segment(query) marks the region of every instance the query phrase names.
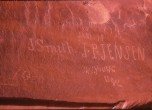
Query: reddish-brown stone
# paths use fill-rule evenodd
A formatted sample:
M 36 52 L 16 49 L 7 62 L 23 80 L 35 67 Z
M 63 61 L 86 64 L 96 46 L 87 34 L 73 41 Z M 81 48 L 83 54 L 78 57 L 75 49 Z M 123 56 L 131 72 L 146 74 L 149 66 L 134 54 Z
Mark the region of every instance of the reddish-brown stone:
M 152 2 L 149 0 L 102 0 L 98 1 L 64 1 L 24 2 L 1 2 L 0 5 L 0 78 L 0 97 L 4 98 L 8 97 L 38 99 L 46 100 L 63 101 L 79 103 L 101 103 L 114 104 L 113 108 L 129 108 L 146 104 L 152 102 L 152 23 Z

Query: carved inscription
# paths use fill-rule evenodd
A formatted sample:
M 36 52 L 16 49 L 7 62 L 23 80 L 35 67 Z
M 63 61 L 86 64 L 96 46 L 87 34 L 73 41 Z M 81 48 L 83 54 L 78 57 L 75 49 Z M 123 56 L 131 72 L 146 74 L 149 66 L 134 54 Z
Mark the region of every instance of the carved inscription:
M 104 66 L 96 65 L 97 66 L 85 67 L 84 68 L 84 72 L 87 74 L 92 74 L 105 73 L 115 73 L 116 71 L 116 67 L 113 65 Z
M 68 4 L 64 5 L 66 6 L 53 17 L 55 8 L 51 2 L 48 2 L 45 8 L 43 16 L 42 16 L 37 2 L 33 2 L 33 8 L 34 12 L 30 10 L 32 6 L 29 2 L 25 3 L 25 8 L 24 12 L 26 24 L 27 28 L 31 29 L 33 33 L 33 36 L 29 38 L 29 36 L 25 38 L 26 34 L 23 36 L 26 40 L 28 50 L 27 54 L 34 53 L 41 53 L 37 55 L 43 56 L 47 60 L 52 58 L 51 55 L 59 56 L 62 55 L 68 57 L 70 62 L 80 60 L 84 61 L 84 65 L 79 63 L 79 66 L 82 66 L 82 70 L 80 72 L 87 74 L 93 74 L 98 75 L 102 74 L 103 78 L 106 83 L 111 84 L 118 87 L 123 87 L 120 81 L 110 74 L 117 74 L 118 67 L 114 64 L 115 62 L 119 63 L 121 61 L 132 62 L 141 61 L 145 61 L 146 57 L 146 48 L 141 45 L 140 46 L 135 43 L 135 45 L 131 44 L 122 44 L 126 43 L 121 40 L 129 40 L 124 38 L 125 32 L 126 30 L 130 36 L 129 32 L 132 28 L 134 34 L 137 34 L 134 29 L 142 24 L 144 25 L 144 21 L 137 21 L 133 18 L 139 17 L 138 12 L 134 17 L 130 16 L 128 20 L 122 20 L 122 11 L 124 10 L 119 10 L 118 13 L 117 20 L 113 19 L 111 12 L 104 5 L 99 2 L 93 5 L 89 3 L 88 7 L 82 7 L 87 10 L 87 13 L 83 12 L 84 16 L 78 16 Z M 20 74 L 23 81 L 27 81 L 31 79 L 31 73 L 23 69 L 19 69 L 14 75 L 12 79 L 13 79 Z M 54 62 L 59 62 L 62 66 L 63 61 L 60 56 L 57 60 L 56 58 Z M 4 40 L 2 36 L 0 36 L 0 44 L 4 43 Z M 74 65 L 67 65 L 73 69 Z M 121 21 L 122 27 L 117 21 Z M 143 11 L 145 16 L 147 12 Z M 18 44 L 15 41 L 13 45 Z M 65 35 L 64 37 L 64 33 L 70 33 Z M 52 61 L 50 65 L 54 65 Z M 43 31 L 39 32 L 38 31 L 42 29 Z M 50 33 L 54 36 L 49 36 Z M 38 57 L 38 60 L 43 57 Z M 44 62 L 44 59 L 39 61 Z M 14 37 L 16 35 L 12 32 Z M 137 38 L 137 40 L 143 40 L 141 39 Z M 67 69 L 68 72 L 72 72 L 71 71 Z M 46 35 L 50 37 L 43 36 L 43 35 Z M 103 12 L 105 13 L 101 13 L 101 9 Z M 30 32 L 27 32 L 27 36 Z M 60 35 L 63 37 L 60 39 Z M 56 36 L 59 38 L 56 40 Z M 113 62 L 110 65 L 109 62 Z M 39 34 L 43 33 L 42 36 Z M 118 39 L 113 39 L 117 37 Z M 18 47 L 13 50 L 18 49 Z M 59 68 L 55 65 L 57 69 Z M 57 18 L 61 18 L 61 20 Z M 38 28 L 42 26 L 42 28 Z M 131 41 L 133 39 L 129 39 Z M 49 55 L 46 57 L 45 55 Z M 69 19 L 65 18 L 68 17 Z M 47 32 L 47 34 L 44 33 Z
M 109 44 L 111 43 L 108 44 L 102 43 L 98 45 L 96 44 L 90 44 L 91 49 L 90 50 L 86 48 L 86 44 L 84 44 L 84 52 L 83 56 L 86 57 L 88 57 L 88 53 L 91 52 L 92 56 L 93 59 L 104 60 L 104 61 L 107 60 L 139 60 L 144 61 L 145 59 L 145 49 L 141 47 L 137 46 L 127 46 L 117 45 L 116 43 L 114 44 Z
M 118 79 L 114 79 L 114 78 L 107 75 L 105 76 L 104 77 L 106 83 L 111 83 L 113 86 L 122 87 L 122 86 L 119 81 Z
M 105 44 L 107 43 L 95 44 L 96 43 L 89 44 L 83 43 L 83 51 L 81 52 L 82 57 L 87 58 L 91 55 L 92 60 L 93 59 L 106 61 L 107 60 L 132 60 L 136 61 L 137 60 L 144 61 L 145 59 L 145 49 L 141 47 L 137 46 L 124 46 L 116 44 L 116 41 L 115 44 L 109 44 L 111 43 Z M 76 57 L 77 55 L 74 49 L 69 43 L 65 41 L 66 42 L 62 42 L 59 44 L 45 44 L 45 40 L 41 39 L 31 38 L 29 40 L 29 45 L 28 49 L 31 51 L 44 52 L 52 53 L 67 54 L 75 54 Z M 92 47 L 88 49 L 87 46 L 88 46 Z
M 45 40 L 41 39 L 31 38 L 29 40 L 29 47 L 28 48 L 30 51 L 43 52 L 41 53 L 46 52 L 51 54 L 55 53 L 62 54 L 71 54 L 73 49 L 72 48 L 69 44 L 67 41 L 66 43 L 66 41 L 59 44 L 55 44 L 57 45 L 53 44 L 49 43 L 51 44 L 45 44 Z

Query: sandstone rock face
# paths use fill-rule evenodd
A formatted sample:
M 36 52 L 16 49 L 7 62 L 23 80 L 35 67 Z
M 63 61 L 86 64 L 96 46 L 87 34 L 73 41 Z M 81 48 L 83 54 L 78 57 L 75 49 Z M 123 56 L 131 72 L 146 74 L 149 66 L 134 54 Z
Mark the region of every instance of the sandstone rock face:
M 80 103 L 99 103 L 115 104 L 111 107 L 118 108 L 130 108 L 152 102 L 152 0 L 100 0 L 98 1 L 62 1 L 32 2 L 1 2 L 0 5 L 0 79 L 0 97 L 7 98 L 24 98 L 39 99 Z

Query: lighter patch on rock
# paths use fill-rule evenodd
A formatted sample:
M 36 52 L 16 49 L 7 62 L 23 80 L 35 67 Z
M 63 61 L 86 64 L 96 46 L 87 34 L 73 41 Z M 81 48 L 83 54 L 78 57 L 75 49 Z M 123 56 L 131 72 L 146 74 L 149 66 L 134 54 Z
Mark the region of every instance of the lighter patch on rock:
M 107 23 L 110 19 L 110 15 L 108 9 L 107 10 L 103 4 L 100 4 L 102 3 L 98 1 L 97 3 L 97 1 L 95 2 L 91 1 L 93 2 L 89 2 L 87 7 L 86 7 L 88 14 L 87 12 L 90 22 L 94 24 L 102 24 Z

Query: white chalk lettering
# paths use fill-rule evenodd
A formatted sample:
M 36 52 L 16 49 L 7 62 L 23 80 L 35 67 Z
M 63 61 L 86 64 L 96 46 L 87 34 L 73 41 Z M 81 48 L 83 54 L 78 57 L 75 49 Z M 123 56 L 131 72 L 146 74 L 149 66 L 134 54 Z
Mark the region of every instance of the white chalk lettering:
M 101 59 L 104 60 L 105 60 L 106 57 L 105 52 L 105 47 L 104 49 L 105 45 L 104 47 L 105 44 L 100 44 L 102 48 L 102 52 Z
M 112 55 L 112 51 L 110 47 L 111 47 L 111 44 L 108 44 L 107 46 L 110 59 L 113 60 L 114 58 Z
M 34 44 L 33 39 L 30 38 L 29 41 L 30 39 L 30 46 L 28 48 L 29 50 L 34 51 L 35 49 L 35 48 Z
M 96 44 L 92 44 L 93 56 L 94 59 L 97 59 L 97 56 L 96 56 L 98 52 L 97 49 L 97 45 Z
M 126 53 L 126 55 L 124 55 L 124 59 L 129 60 L 129 46 L 127 46 L 125 47 Z
M 132 46 L 132 49 L 133 59 L 136 60 L 135 53 L 135 46 Z
M 122 47 L 120 45 L 118 49 L 118 47 L 115 42 L 115 53 L 117 60 L 118 58 L 117 57 L 118 55 L 119 59 L 122 59 Z
M 145 51 L 143 47 L 142 49 L 138 47 L 138 59 L 144 60 L 145 58 Z

